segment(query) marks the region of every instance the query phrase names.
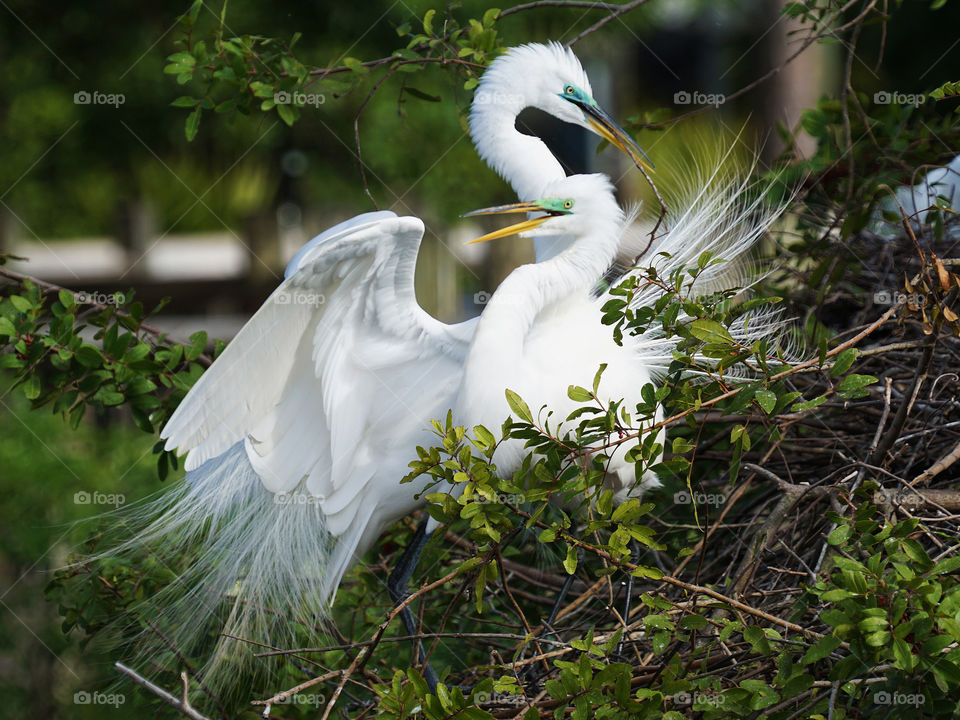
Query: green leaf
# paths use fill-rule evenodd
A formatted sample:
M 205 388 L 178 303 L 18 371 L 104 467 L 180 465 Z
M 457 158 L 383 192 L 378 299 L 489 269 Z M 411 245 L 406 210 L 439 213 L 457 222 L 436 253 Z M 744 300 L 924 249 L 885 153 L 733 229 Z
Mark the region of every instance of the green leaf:
M 511 410 L 515 414 L 521 419 L 530 424 L 533 424 L 533 417 L 529 408 L 525 401 L 516 393 L 510 389 L 506 389 L 505 392 L 506 399 Z
M 777 398 L 776 394 L 769 390 L 759 390 L 755 393 L 754 398 L 758 404 L 767 414 L 771 414 L 776 406 Z
M 277 104 L 275 107 L 279 116 L 287 126 L 292 127 L 297 119 L 297 111 L 291 104 Z
M 878 378 L 869 375 L 850 374 L 843 378 L 837 387 L 838 394 L 843 395 L 855 392 L 866 386 L 877 382 Z
M 569 575 L 573 575 L 577 569 L 578 561 L 578 555 L 576 547 L 571 545 L 567 549 L 567 553 L 563 565 L 566 571 Z
M 819 640 L 807 650 L 802 659 L 801 664 L 808 664 L 822 660 L 829 656 L 842 642 L 840 637 L 833 635 L 827 635 Z
M 423 18 L 423 27 L 425 35 L 433 35 L 433 29 L 432 25 L 433 19 L 436 13 L 436 9 L 429 9 L 425 14 Z
M 830 545 L 836 546 L 845 543 L 850 537 L 853 531 L 851 525 L 840 525 L 831 532 L 827 540 Z
M 580 386 L 570 385 L 567 392 L 569 398 L 576 402 L 587 402 L 592 400 L 592 394 L 586 389 Z
M 832 377 L 838 377 L 848 370 L 856 359 L 859 351 L 855 348 L 848 348 L 840 353 L 837 357 L 833 365 L 830 369 L 829 374 Z
M 702 318 L 693 322 L 690 327 L 690 331 L 693 336 L 702 341 L 710 343 L 730 343 L 734 342 L 732 337 L 727 329 L 717 322 L 712 320 Z
M 40 396 L 41 389 L 41 382 L 39 377 L 35 375 L 31 375 L 23 384 L 23 390 L 26 398 L 32 400 Z
M 22 313 L 27 313 L 35 306 L 27 298 L 17 295 L 12 295 L 8 298 L 15 309 Z
M 195 110 L 190 113 L 187 118 L 185 124 L 185 136 L 187 141 L 190 142 L 196 137 L 200 122 L 201 108 L 198 106 Z

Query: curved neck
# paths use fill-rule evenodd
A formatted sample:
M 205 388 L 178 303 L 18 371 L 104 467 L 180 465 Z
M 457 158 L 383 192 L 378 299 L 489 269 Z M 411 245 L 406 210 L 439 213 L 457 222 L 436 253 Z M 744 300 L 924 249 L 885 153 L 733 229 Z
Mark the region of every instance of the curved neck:
M 483 366 L 493 363 L 514 368 L 521 360 L 526 338 L 537 317 L 545 308 L 577 293 L 587 293 L 606 270 L 616 253 L 619 237 L 619 223 L 614 220 L 592 223 L 590 234 L 573 238 L 563 236 L 569 247 L 550 259 L 517 268 L 500 284 L 481 315 L 467 361 L 468 371 L 473 361 Z
M 485 90 L 478 92 L 471 109 L 470 127 L 475 146 L 481 158 L 511 186 L 521 201 L 539 200 L 545 185 L 567 177 L 560 163 L 541 139 L 521 133 L 516 128 L 516 118 L 524 108 L 519 95 L 496 91 Z M 533 238 L 537 263 L 556 256 L 570 247 L 571 238 L 565 235 L 549 236 L 545 235 Z

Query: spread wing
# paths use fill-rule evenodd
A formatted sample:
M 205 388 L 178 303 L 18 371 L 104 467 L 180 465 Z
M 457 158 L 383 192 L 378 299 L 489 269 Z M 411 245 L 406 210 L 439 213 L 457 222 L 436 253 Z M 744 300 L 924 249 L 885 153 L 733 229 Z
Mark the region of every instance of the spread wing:
M 192 470 L 241 440 L 265 487 L 272 492 L 289 492 L 304 482 L 307 490 L 321 501 L 327 516 L 336 515 L 363 491 L 392 448 L 403 448 L 402 474 L 428 421 L 449 409 L 459 383 L 462 365 L 475 323 L 443 324 L 421 309 L 414 294 L 414 268 L 424 229 L 421 219 L 381 212 L 358 216 L 312 240 L 292 260 L 284 280 L 187 395 L 160 434 L 168 448 L 187 453 L 185 467 Z

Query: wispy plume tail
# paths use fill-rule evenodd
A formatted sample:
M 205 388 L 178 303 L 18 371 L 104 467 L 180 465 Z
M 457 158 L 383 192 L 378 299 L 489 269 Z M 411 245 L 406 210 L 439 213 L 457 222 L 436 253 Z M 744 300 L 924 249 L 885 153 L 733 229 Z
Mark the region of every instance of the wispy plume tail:
M 301 492 L 279 495 L 267 492 L 250 464 L 241 442 L 189 473 L 177 486 L 136 506 L 120 511 L 119 524 L 127 538 L 92 560 L 122 560 L 163 565 L 174 579 L 154 596 L 146 598 L 131 608 L 135 620 L 145 628 L 135 642 L 139 663 L 156 667 L 160 658 L 181 666 L 185 658 L 205 658 L 196 669 L 203 686 L 218 691 L 230 688 L 242 676 L 255 675 L 269 666 L 252 656 L 264 648 L 244 641 L 286 647 L 308 627 L 315 636 L 332 600 L 331 582 L 324 572 L 339 549 L 326 529 L 323 513 L 313 497 Z

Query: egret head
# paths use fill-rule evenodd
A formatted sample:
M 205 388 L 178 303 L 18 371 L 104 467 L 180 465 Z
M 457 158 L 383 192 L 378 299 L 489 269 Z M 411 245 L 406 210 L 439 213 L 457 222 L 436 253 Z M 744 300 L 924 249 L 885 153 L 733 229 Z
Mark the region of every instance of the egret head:
M 545 44 L 529 44 L 509 49 L 504 55 L 494 60 L 482 77 L 475 96 L 471 116 L 471 129 L 476 140 L 490 121 L 491 111 L 498 111 L 497 116 L 515 118 L 525 108 L 534 107 L 563 121 L 583 127 L 602 137 L 629 156 L 634 163 L 652 170 L 652 165 L 644 152 L 626 132 L 615 123 L 593 98 L 589 80 L 580 63 L 571 50 L 555 42 Z
M 571 236 L 578 238 L 599 233 L 600 237 L 617 238 L 624 215 L 615 199 L 613 187 L 608 178 L 601 174 L 571 176 L 550 183 L 545 189 L 543 199 L 481 209 L 466 213 L 464 217 L 481 215 L 519 213 L 540 213 L 533 217 L 485 235 L 472 241 L 477 243 L 513 235 L 532 237 L 545 234 Z

